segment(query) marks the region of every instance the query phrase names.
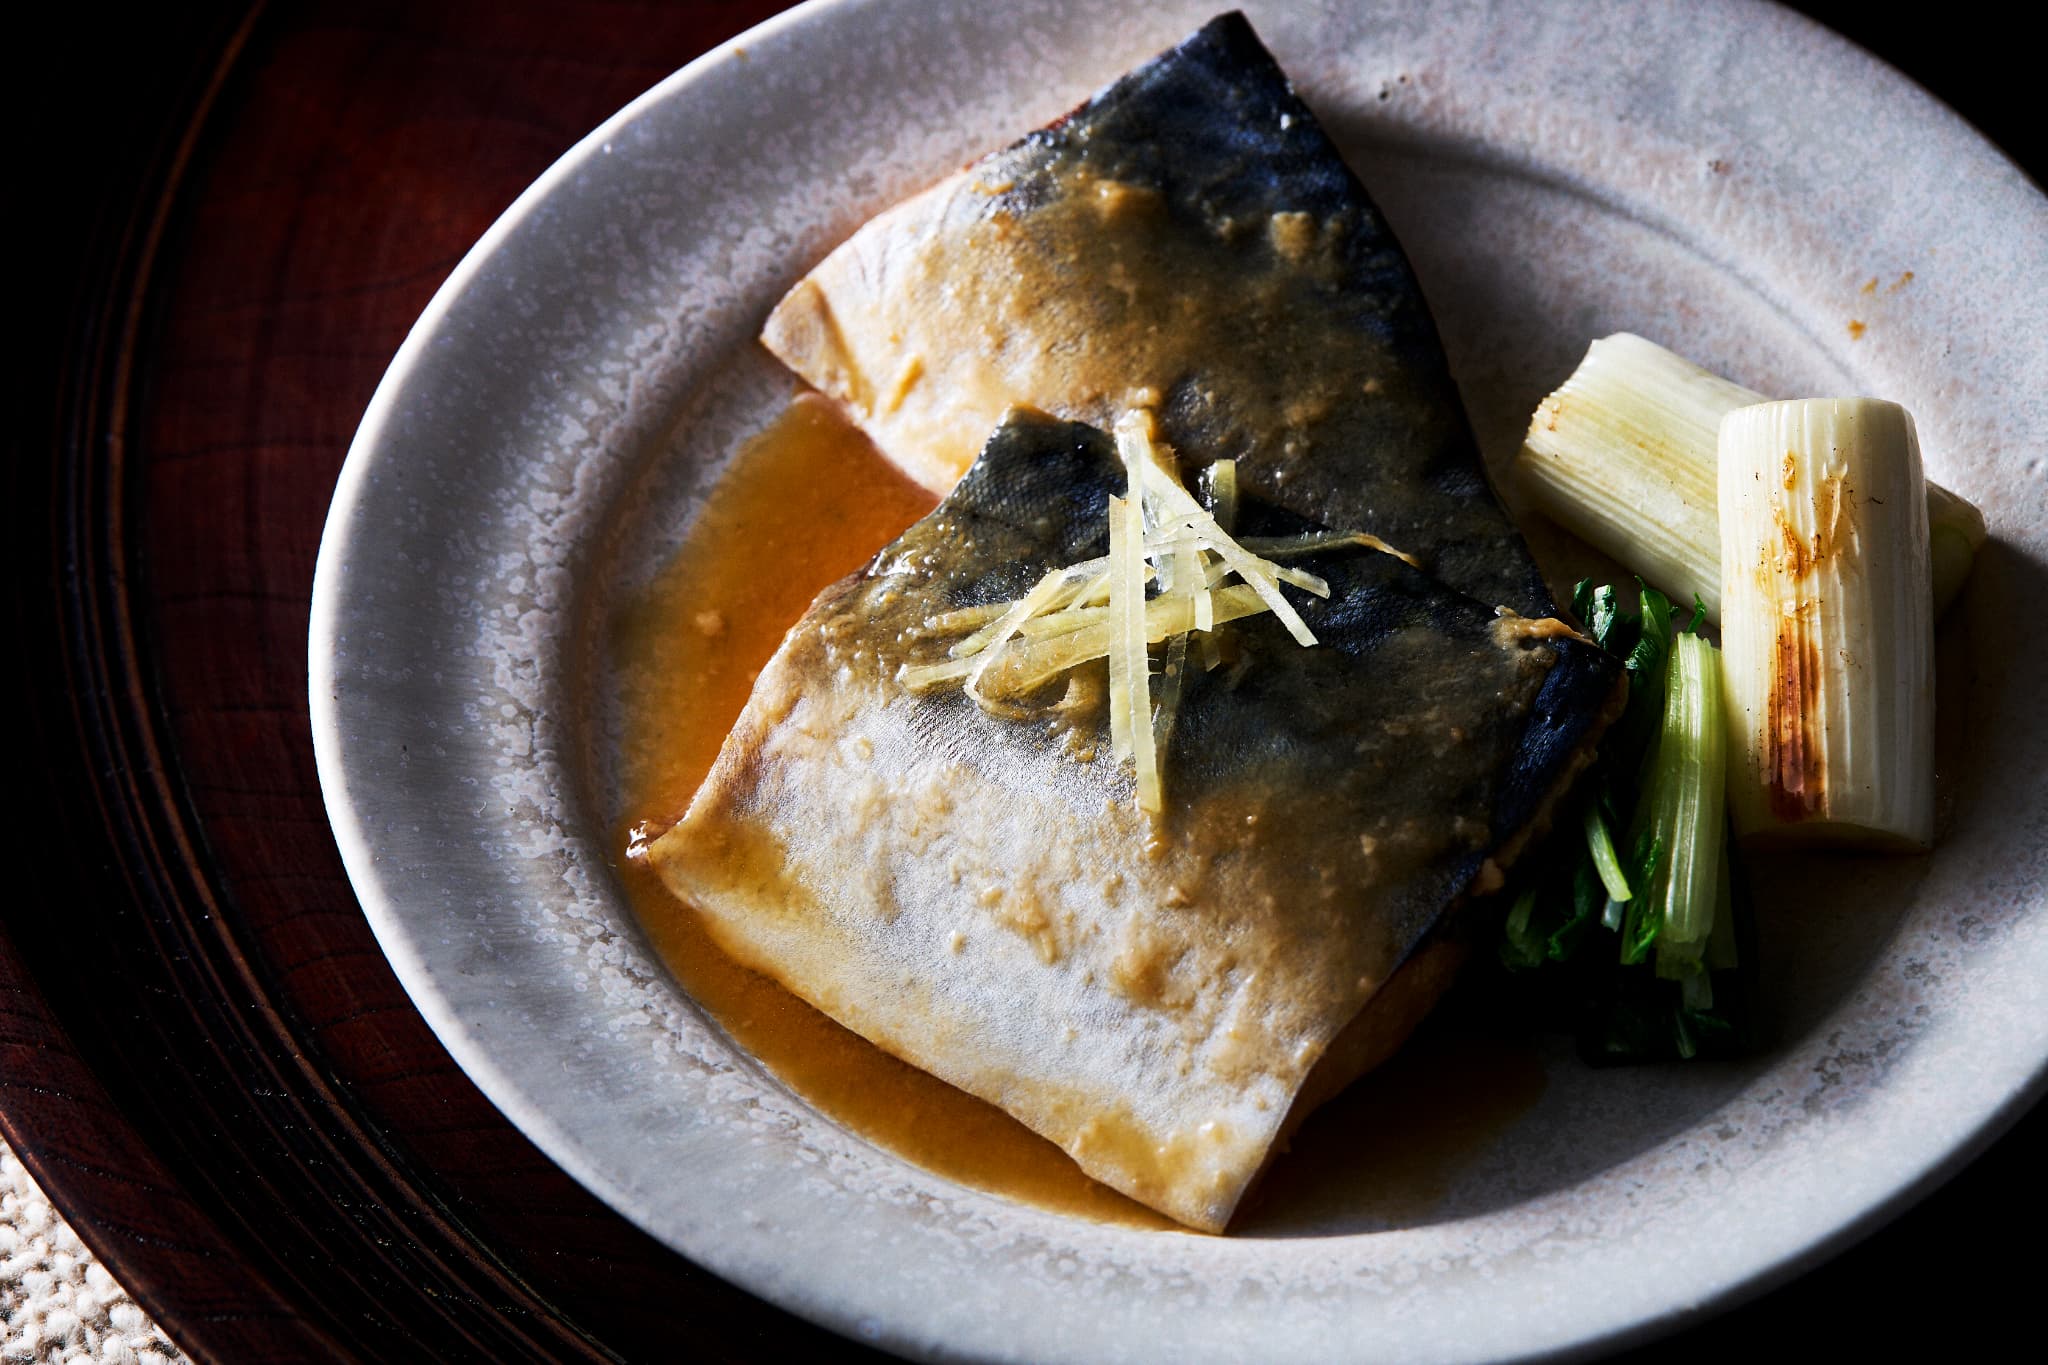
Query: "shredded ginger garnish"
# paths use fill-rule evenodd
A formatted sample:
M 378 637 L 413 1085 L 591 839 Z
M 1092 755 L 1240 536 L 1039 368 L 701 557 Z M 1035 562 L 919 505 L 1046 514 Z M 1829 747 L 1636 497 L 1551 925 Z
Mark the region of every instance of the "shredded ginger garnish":
M 1020 599 L 943 613 L 924 622 L 933 633 L 968 632 L 939 663 L 902 668 L 898 680 L 918 692 L 957 682 L 983 709 L 997 713 L 1082 663 L 1108 658 L 1112 757 L 1134 767 L 1138 808 L 1155 816 L 1164 809 L 1159 760 L 1173 728 L 1188 667 L 1214 668 L 1222 660 L 1212 632 L 1223 623 L 1272 613 L 1302 647 L 1315 646 L 1317 639 L 1280 590 L 1284 584 L 1326 599 L 1331 593 L 1324 579 L 1278 562 L 1278 558 L 1346 546 L 1374 549 L 1414 561 L 1364 533 L 1324 533 L 1240 543 L 1182 484 L 1172 453 L 1155 444 L 1151 411 L 1136 409 L 1119 418 L 1113 433 L 1128 476 L 1125 497 L 1108 499 L 1109 555 L 1050 571 Z M 1210 465 L 1209 489 L 1226 518 L 1236 503 L 1235 461 Z M 1156 689 L 1150 645 L 1166 644 Z M 1191 651 L 1190 635 L 1203 637 Z

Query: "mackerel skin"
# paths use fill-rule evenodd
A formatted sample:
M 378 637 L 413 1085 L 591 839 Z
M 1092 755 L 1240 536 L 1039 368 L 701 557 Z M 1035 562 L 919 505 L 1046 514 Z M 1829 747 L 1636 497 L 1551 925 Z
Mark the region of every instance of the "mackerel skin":
M 1519 534 L 1492 492 L 1433 320 L 1410 265 L 1377 207 L 1242 15 L 1231 12 L 1116 82 L 1068 115 L 869 222 L 789 293 L 762 338 L 803 376 L 840 401 L 892 459 L 940 493 L 951 487 L 1005 409 L 1020 403 L 1108 429 L 1126 407 L 1153 407 L 1163 437 L 1190 467 L 1232 457 L 1248 489 L 1308 520 L 1365 530 L 1414 555 L 1444 583 L 1486 604 L 1544 618 L 1556 607 Z
M 1194 1227 L 1220 1231 L 1297 1113 L 1366 1065 L 1366 1052 L 1346 1043 L 1382 996 L 1407 1027 L 1428 1003 L 1385 988 L 1453 906 L 1490 884 L 1584 761 L 1615 703 L 1620 674 L 1613 659 L 1556 624 L 1506 617 L 1387 553 L 1343 549 L 1294 561 L 1330 583 L 1328 601 L 1286 589 L 1320 643 L 1303 649 L 1268 615 L 1221 627 L 1231 664 L 1191 676 L 1163 760 L 1168 810 L 1155 821 L 1136 811 L 1130 770 L 1109 758 L 1106 665 L 1098 659 L 997 716 L 953 688 L 914 694 L 898 680 L 903 667 L 940 662 L 956 635 L 926 625 L 946 611 L 1016 598 L 1048 571 L 1105 553 L 1106 500 L 1124 486 L 1112 441 L 1089 426 L 1022 410 L 1010 415 L 948 498 L 863 570 L 823 593 L 779 649 L 685 818 L 649 847 L 652 864 L 727 950 L 890 1052 L 1000 1106 L 1068 1150 L 1089 1174 Z M 1291 535 L 1323 525 L 1251 497 L 1240 506 L 1242 535 Z

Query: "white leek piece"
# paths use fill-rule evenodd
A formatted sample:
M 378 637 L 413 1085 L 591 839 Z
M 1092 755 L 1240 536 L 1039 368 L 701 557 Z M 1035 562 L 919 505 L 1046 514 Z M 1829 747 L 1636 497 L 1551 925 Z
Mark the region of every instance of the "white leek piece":
M 1926 486 L 1930 536 L 1933 617 L 1939 620 L 1962 587 L 1977 553 L 1988 537 L 1987 525 L 1980 509 L 1951 491 L 1929 481 Z
M 1724 418 L 1719 439 L 1723 636 L 1730 727 L 1729 798 L 1738 834 L 1792 841 L 1924 847 L 1932 842 L 1934 688 L 1928 504 L 1916 432 L 1910 415 L 1896 404 L 1875 399 L 1823 399 L 1755 405 Z
M 1593 342 L 1581 364 L 1563 384 L 1538 405 L 1514 468 L 1520 486 L 1541 512 L 1685 604 L 1697 591 L 1713 619 L 1718 617 L 1720 572 L 1714 453 L 1720 419 L 1726 412 L 1761 401 L 1762 396 L 1728 381 L 1641 337 L 1621 332 Z
M 1719 423 L 1728 412 L 1764 401 L 1765 396 L 1741 387 L 1640 336 L 1621 332 L 1593 342 L 1577 370 L 1538 406 L 1513 469 L 1519 486 L 1541 512 L 1686 605 L 1697 592 L 1713 621 L 1720 621 L 1720 538 L 1715 471 Z M 1935 547 L 1932 568 L 1935 609 L 1938 614 L 1959 590 L 1987 530 L 1977 508 L 1949 491 L 1928 484 L 1927 500 Z

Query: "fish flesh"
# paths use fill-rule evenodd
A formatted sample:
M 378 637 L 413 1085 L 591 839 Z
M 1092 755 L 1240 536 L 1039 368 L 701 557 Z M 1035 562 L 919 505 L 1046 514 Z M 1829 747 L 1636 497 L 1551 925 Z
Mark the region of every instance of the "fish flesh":
M 1451 588 L 1533 618 L 1553 615 L 1554 604 L 1516 529 L 1492 494 L 1428 307 L 1406 258 L 1372 200 L 1241 13 L 1217 17 L 1172 51 L 1135 69 L 1070 114 L 872 219 L 794 285 L 769 318 L 761 340 L 806 381 L 841 404 L 890 459 L 937 494 L 951 488 L 1008 407 L 1023 404 L 1108 429 L 1124 409 L 1155 409 L 1163 438 L 1196 465 L 1233 458 L 1248 489 L 1311 520 L 1371 532 L 1412 554 Z
M 795 285 L 768 321 L 762 340 L 944 501 L 861 571 L 825 591 L 784 639 L 684 817 L 645 849 L 652 866 L 726 950 L 894 1055 L 994 1103 L 1060 1145 L 1092 1176 L 1195 1228 L 1220 1232 L 1300 1117 L 1396 1047 L 1456 970 L 1462 904 L 1492 890 L 1584 766 L 1626 692 L 1617 663 L 1566 626 L 1486 477 L 1420 287 L 1382 217 L 1241 15 L 1224 15 L 1056 122 L 869 222 Z M 1148 412 L 1187 482 L 1226 459 L 1238 485 L 1236 535 L 1318 540 L 1293 566 L 1329 588 L 1296 604 L 1311 649 L 1275 615 L 1246 615 L 1205 633 L 1200 666 L 1185 665 L 1159 761 L 1163 800 L 1148 814 L 1112 744 L 1110 668 L 1098 657 L 1016 696 L 907 684 L 946 671 L 959 635 L 941 624 L 1001 611 L 1049 574 L 1106 555 L 1112 499 L 1131 495 L 1109 427 Z
M 1433 998 L 1452 964 L 1430 935 L 1474 889 L 1489 890 L 1578 770 L 1621 699 L 1616 662 L 1557 622 L 1506 615 L 1387 552 L 1341 546 L 1289 560 L 1330 586 L 1298 607 L 1319 645 L 1301 649 L 1272 615 L 1221 625 L 1235 663 L 1193 673 L 1164 758 L 1167 808 L 1157 819 L 1134 810 L 1132 774 L 1110 760 L 1106 672 L 1099 659 L 1008 713 L 991 713 L 957 689 L 914 694 L 901 673 L 946 659 L 952 638 L 935 621 L 1020 596 L 1049 571 L 1106 553 L 1109 499 L 1124 492 L 1125 473 L 1110 437 L 1090 425 L 1013 409 L 939 507 L 857 573 L 824 592 L 783 641 L 685 816 L 646 850 L 667 887 L 700 912 L 720 946 L 888 1051 L 1001 1107 L 1066 1149 L 1088 1174 L 1192 1227 L 1220 1232 L 1293 1120 L 1387 1051 Z M 1237 527 L 1247 537 L 1294 537 L 1335 527 L 1249 493 Z

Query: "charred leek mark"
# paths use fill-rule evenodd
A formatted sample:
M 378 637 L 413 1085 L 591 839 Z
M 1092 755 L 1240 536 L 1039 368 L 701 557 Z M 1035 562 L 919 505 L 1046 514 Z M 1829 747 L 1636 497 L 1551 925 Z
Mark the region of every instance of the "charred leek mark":
M 1003 714 L 1062 674 L 1093 659 L 1108 659 L 1111 756 L 1133 767 L 1138 807 L 1155 815 L 1164 808 L 1161 758 L 1171 737 L 1190 667 L 1214 668 L 1223 660 L 1213 634 L 1217 627 L 1248 616 L 1271 613 L 1303 647 L 1316 644 L 1314 633 L 1282 592 L 1283 585 L 1326 599 L 1331 593 L 1325 580 L 1282 562 L 1297 556 L 1339 549 L 1368 549 L 1416 562 L 1375 537 L 1361 532 L 1320 532 L 1278 539 L 1234 539 L 1238 499 L 1235 462 L 1218 460 L 1204 474 L 1207 507 L 1183 485 L 1172 452 L 1155 444 L 1151 413 L 1137 410 L 1120 419 L 1113 433 L 1126 470 L 1126 496 L 1108 499 L 1109 555 L 1052 571 L 1015 601 L 964 608 L 925 621 L 930 634 L 965 633 L 940 661 L 902 668 L 898 680 L 914 691 L 957 683 L 984 709 Z M 1150 646 L 1164 642 L 1165 648 L 1155 693 Z
M 1933 643 L 1926 488 L 1914 424 L 1904 409 L 1878 399 L 1843 399 L 1764 404 L 1733 412 L 1722 423 L 1720 511 L 1723 557 L 1723 636 L 1728 656 L 1730 721 L 1737 734 L 1731 785 L 1732 807 L 1740 833 L 1785 841 L 1927 846 L 1932 838 Z
M 1765 399 L 1641 337 L 1622 332 L 1593 342 L 1580 366 L 1534 412 L 1512 475 L 1526 494 L 1550 518 L 1672 593 L 1700 598 L 1711 621 L 1722 620 L 1722 556 L 1717 453 L 1720 423 L 1727 414 Z M 1918 496 L 1927 513 L 1933 551 L 1928 575 L 1937 616 L 1959 590 L 1987 530 L 1981 512 L 1962 498 L 1931 483 Z

